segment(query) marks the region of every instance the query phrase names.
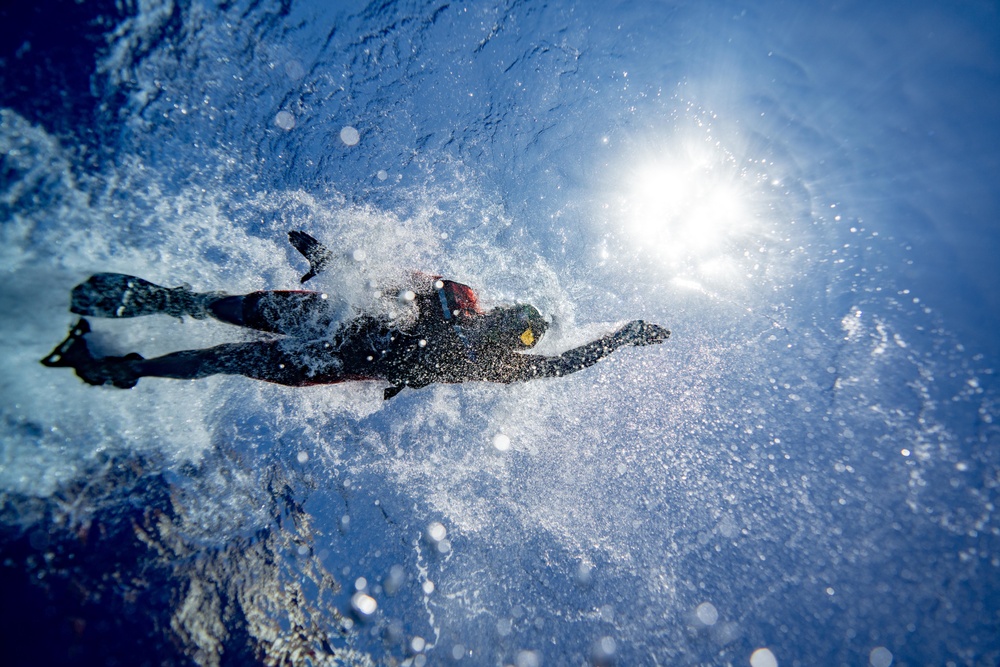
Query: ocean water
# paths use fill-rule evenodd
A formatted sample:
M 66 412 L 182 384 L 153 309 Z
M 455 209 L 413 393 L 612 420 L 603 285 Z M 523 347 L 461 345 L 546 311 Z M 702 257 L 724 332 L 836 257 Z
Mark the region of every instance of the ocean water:
M 995 3 L 589 2 L 143 2 L 44 3 L 0 10 L 0 305 L 0 392 L 0 565 L 4 664 L 619 665 L 993 665 L 1000 662 L 1000 410 L 998 406 L 1000 199 L 1000 19 Z M 373 307 L 372 286 L 417 268 L 473 285 L 485 306 L 530 301 L 554 321 L 538 351 L 553 355 L 642 317 L 674 332 L 663 346 L 629 349 L 572 376 L 507 386 L 478 383 L 407 390 L 386 403 L 378 382 L 295 389 L 222 375 L 193 382 L 148 378 L 129 391 L 84 386 L 70 371 L 38 364 L 71 325 L 68 290 L 95 271 L 116 271 L 202 290 L 295 289 L 306 264 L 285 240 L 288 229 L 304 229 L 336 251 L 335 266 L 309 284 L 330 294 L 344 318 Z M 156 317 L 94 322 L 93 346 L 106 353 L 153 355 L 250 337 L 224 323 Z

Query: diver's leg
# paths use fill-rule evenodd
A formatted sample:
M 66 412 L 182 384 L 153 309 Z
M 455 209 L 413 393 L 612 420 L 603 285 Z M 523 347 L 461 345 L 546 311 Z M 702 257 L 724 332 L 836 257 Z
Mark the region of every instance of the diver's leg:
M 209 313 L 207 309 L 210 303 L 225 296 L 223 292 L 195 293 L 188 287 L 166 288 L 134 276 L 114 273 L 98 273 L 72 289 L 70 311 L 82 315 L 111 318 L 126 318 L 158 313 L 162 313 L 178 317 L 185 315 L 198 319 L 206 318 Z
M 335 358 L 329 357 L 320 364 L 307 365 L 297 356 L 286 351 L 281 341 L 263 341 L 257 342 L 225 344 L 206 349 L 180 351 L 155 358 L 132 361 L 131 366 L 137 377 L 159 377 L 181 379 L 196 379 L 218 374 L 242 375 L 251 378 L 291 386 L 337 383 L 347 379 L 341 372 L 342 364 Z
M 336 320 L 335 310 L 323 293 L 306 291 L 259 291 L 247 295 L 226 297 L 215 300 L 208 305 L 208 312 L 215 318 L 228 323 L 263 331 L 309 338 L 308 334 L 323 335 Z

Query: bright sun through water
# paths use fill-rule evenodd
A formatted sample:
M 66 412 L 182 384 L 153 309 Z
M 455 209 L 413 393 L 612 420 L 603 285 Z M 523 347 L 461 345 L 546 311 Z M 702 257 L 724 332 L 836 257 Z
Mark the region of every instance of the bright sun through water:
M 783 207 L 774 200 L 780 197 L 781 183 L 767 175 L 767 162 L 743 156 L 741 152 L 733 150 L 699 122 L 697 127 L 659 141 L 652 141 L 630 157 L 629 164 L 618 171 L 623 180 L 618 184 L 618 207 L 614 226 L 618 234 L 640 257 L 654 262 L 678 286 L 715 291 L 739 290 L 747 287 L 769 270 L 777 246 L 776 229 L 784 226 L 775 213 Z
M 635 241 L 654 250 L 659 255 L 672 263 L 692 263 L 696 265 L 715 260 L 732 248 L 733 242 L 745 235 L 752 223 L 753 214 L 748 204 L 748 194 L 744 175 L 728 154 L 704 141 L 688 140 L 661 155 L 636 166 L 631 176 L 626 205 L 626 224 Z

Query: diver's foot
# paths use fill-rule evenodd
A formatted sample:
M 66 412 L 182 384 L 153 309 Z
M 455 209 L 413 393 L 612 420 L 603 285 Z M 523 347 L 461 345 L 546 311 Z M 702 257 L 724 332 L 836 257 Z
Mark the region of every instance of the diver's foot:
M 136 353 L 131 353 L 124 356 L 110 356 L 97 359 L 92 359 L 90 363 L 78 365 L 74 369 L 77 375 L 88 384 L 99 386 L 112 386 L 122 389 L 129 389 L 136 386 L 140 376 L 133 362 L 144 360 L 142 356 Z
M 77 314 L 110 318 L 126 318 L 161 313 L 177 317 L 187 315 L 196 319 L 204 319 L 210 315 L 209 304 L 227 295 L 220 292 L 196 293 L 187 285 L 174 288 L 166 288 L 134 276 L 112 273 L 99 273 L 73 288 L 71 295 L 71 311 Z
M 124 389 L 132 388 L 136 385 L 140 376 L 134 362 L 142 360 L 141 356 L 133 352 L 123 357 L 115 356 L 100 358 L 94 358 L 87 345 L 85 335 L 91 331 L 88 320 L 81 318 L 71 329 L 66 339 L 54 348 L 50 354 L 41 360 L 42 364 L 49 367 L 66 367 L 73 368 L 77 375 L 89 384 L 97 386 L 108 385 Z
M 87 319 L 81 318 L 71 329 L 66 339 L 55 347 L 51 353 L 41 360 L 42 364 L 49 367 L 75 367 L 76 364 L 94 360 L 87 346 L 84 336 L 92 330 Z

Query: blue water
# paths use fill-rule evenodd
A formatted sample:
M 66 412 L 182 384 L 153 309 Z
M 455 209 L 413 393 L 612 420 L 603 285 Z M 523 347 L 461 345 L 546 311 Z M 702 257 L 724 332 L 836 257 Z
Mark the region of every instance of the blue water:
M 1000 202 L 1000 16 L 994 3 L 848 2 L 822 7 L 799 3 L 251 2 L 152 2 L 3 9 L 0 61 L 0 301 L 2 305 L 0 492 L 4 646 L 11 664 L 215 664 L 728 665 L 992 665 L 1000 662 L 1000 410 L 998 406 Z M 68 289 L 95 271 L 121 271 L 166 284 L 233 292 L 294 288 L 305 267 L 284 236 L 303 228 L 339 252 L 335 268 L 315 281 L 348 316 L 369 306 L 373 284 L 418 268 L 473 285 L 486 305 L 528 300 L 555 321 L 538 351 L 554 355 L 637 317 L 669 326 L 674 336 L 662 347 L 630 349 L 571 377 L 510 386 L 475 384 L 409 390 L 384 403 L 378 383 L 294 389 L 223 376 L 190 382 L 146 378 L 130 392 L 94 388 L 38 363 L 68 328 Z M 245 337 L 219 323 L 156 317 L 94 324 L 97 349 L 151 355 Z M 375 601 L 370 616 L 351 608 L 355 591 Z

